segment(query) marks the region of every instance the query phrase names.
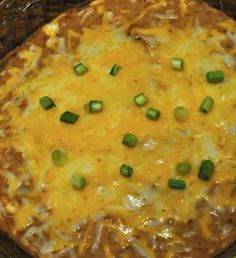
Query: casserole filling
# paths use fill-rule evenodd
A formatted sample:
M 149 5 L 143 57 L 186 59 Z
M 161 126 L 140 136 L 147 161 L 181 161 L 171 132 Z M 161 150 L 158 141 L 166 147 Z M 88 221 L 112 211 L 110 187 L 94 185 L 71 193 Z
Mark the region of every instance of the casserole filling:
M 1 227 L 36 257 L 133 257 L 211 257 L 236 239 L 236 143 L 236 97 L 235 93 L 236 75 L 236 30 L 235 22 L 218 11 L 193 1 L 120 1 L 119 5 L 113 1 L 96 1 L 88 8 L 81 12 L 70 10 L 42 28 L 34 37 L 19 50 L 1 73 L 1 104 L 0 179 L 2 184 L 0 203 Z

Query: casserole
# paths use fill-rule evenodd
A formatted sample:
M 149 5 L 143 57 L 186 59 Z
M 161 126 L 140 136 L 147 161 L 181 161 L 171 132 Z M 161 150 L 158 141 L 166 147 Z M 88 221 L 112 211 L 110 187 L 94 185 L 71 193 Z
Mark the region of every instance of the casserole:
M 134 33 L 133 35 L 136 39 L 137 37 L 142 39 L 140 40 L 144 40 L 146 43 L 146 40 L 150 46 L 150 44 L 153 44 L 153 42 L 151 43 L 147 41 L 149 40 L 151 39 L 144 36 L 146 36 L 144 32 L 143 31 L 143 35 L 142 32 L 140 37 L 140 33 L 137 33 L 135 29 L 130 31 L 129 30 L 130 34 Z M 131 202 L 131 205 L 136 198 L 136 202 L 137 201 L 140 201 L 137 198 L 139 198 L 134 196 L 134 195 L 128 195 L 130 196 L 126 198 L 130 198 L 127 200 Z M 49 27 L 44 27 L 46 28 L 46 32 L 47 32 L 47 28 Z M 73 15 L 73 11 L 72 13 L 69 14 L 72 15 Z M 157 18 L 161 18 L 159 17 L 161 16 L 157 17 Z M 148 143 L 144 143 L 144 145 L 146 144 Z M 205 140 L 204 141 L 207 139 L 205 138 L 204 138 Z M 51 34 L 48 35 L 51 36 Z M 132 200 L 130 199 L 131 197 L 132 199 Z M 155 142 L 154 139 L 153 141 Z M 172 14 L 171 15 L 172 17 Z

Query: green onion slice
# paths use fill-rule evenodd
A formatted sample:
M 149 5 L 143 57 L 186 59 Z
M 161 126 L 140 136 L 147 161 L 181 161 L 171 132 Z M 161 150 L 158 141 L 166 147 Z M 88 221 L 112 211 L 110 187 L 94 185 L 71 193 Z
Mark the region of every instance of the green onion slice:
M 171 65 L 172 69 L 178 71 L 182 71 L 184 68 L 184 63 L 183 59 L 176 58 L 172 58 L 171 63 Z
M 76 64 L 73 68 L 75 72 L 78 76 L 81 76 L 88 72 L 88 68 L 83 64 L 81 63 L 77 63 L 79 64 Z
M 189 115 L 189 112 L 187 108 L 183 106 L 177 106 L 176 108 L 175 106 L 174 112 L 174 116 L 177 121 L 186 121 Z
M 77 174 L 73 174 L 75 175 L 72 175 L 71 180 L 71 184 L 74 189 L 79 190 L 85 189 L 84 188 L 86 184 L 86 179 L 84 177 Z
M 224 79 L 224 75 L 223 71 L 211 71 L 207 73 L 206 76 L 208 82 L 211 83 L 219 83 L 223 81 Z
M 39 102 L 42 108 L 46 110 L 56 106 L 52 99 L 50 97 L 46 96 L 42 97 L 39 99 Z
M 51 154 L 51 157 L 54 165 L 58 167 L 62 167 L 66 165 L 67 163 L 67 159 L 68 161 L 67 155 L 62 151 L 58 149 L 54 150 Z
M 211 111 L 214 105 L 214 99 L 212 97 L 208 96 L 203 100 L 203 101 L 200 106 L 199 111 L 200 112 L 207 114 Z
M 159 120 L 161 113 L 159 110 L 152 108 L 148 108 L 146 112 L 146 117 L 151 120 L 155 120 L 155 121 Z
M 91 100 L 89 103 L 85 104 L 85 110 L 91 113 L 97 113 L 102 111 L 103 109 L 103 101 L 97 100 Z
M 205 180 L 205 181 L 209 180 L 212 175 L 214 171 L 215 167 L 214 163 L 210 160 L 203 160 L 200 167 L 199 171 L 198 176 L 201 180 Z
M 168 185 L 169 187 L 173 189 L 179 189 L 181 190 L 186 188 L 186 184 L 185 181 L 179 179 L 171 178 L 170 180 L 169 178 Z
M 123 176 L 127 177 L 131 177 L 133 174 L 133 168 L 130 166 L 126 164 L 122 164 L 120 168 L 120 174 Z
M 77 114 L 67 111 L 63 113 L 60 118 L 60 121 L 64 123 L 73 124 L 78 120 L 79 116 Z
M 177 172 L 181 175 L 185 175 L 189 174 L 189 171 L 190 173 L 192 167 L 190 163 L 187 161 L 182 161 L 184 162 L 179 162 L 176 166 L 176 168 Z
M 141 94 L 136 95 L 133 99 L 136 104 L 136 105 L 141 106 L 143 106 L 148 103 L 148 99 L 146 97 L 143 93 L 139 93 Z
M 128 133 L 124 135 L 122 142 L 125 146 L 132 147 L 134 147 L 137 143 L 137 137 L 135 135 Z
M 116 64 L 114 64 L 110 71 L 110 75 L 114 76 L 118 74 L 118 73 L 121 68 L 121 66 Z

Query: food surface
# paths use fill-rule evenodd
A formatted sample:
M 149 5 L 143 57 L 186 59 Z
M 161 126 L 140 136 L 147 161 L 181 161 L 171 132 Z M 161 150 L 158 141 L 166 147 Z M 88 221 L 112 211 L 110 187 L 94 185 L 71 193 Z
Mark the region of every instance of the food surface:
M 84 11 L 69 10 L 42 28 L 23 45 L 8 56 L 0 76 L 0 183 L 0 227 L 35 257 L 85 258 L 92 257 L 119 258 L 140 257 L 187 258 L 212 257 L 236 240 L 236 23 L 224 14 L 198 1 L 116 0 L 93 1 Z

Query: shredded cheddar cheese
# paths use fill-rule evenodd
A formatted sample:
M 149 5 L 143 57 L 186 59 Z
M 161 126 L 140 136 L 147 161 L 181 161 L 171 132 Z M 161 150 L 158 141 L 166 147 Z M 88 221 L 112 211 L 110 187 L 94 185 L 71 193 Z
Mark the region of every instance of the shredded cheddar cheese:
M 135 257 L 160 257 L 174 257 L 178 246 L 186 246 L 186 240 L 172 225 L 185 225 L 192 221 L 196 221 L 199 231 L 207 241 L 214 241 L 214 234 L 212 230 L 210 209 L 222 210 L 226 207 L 232 209 L 236 207 L 235 190 L 236 168 L 236 119 L 235 70 L 227 61 L 235 62 L 235 44 L 230 53 L 220 45 L 224 40 L 230 40 L 227 34 L 214 27 L 201 26 L 197 17 L 195 21 L 189 20 L 184 28 L 173 25 L 170 19 L 159 26 L 154 14 L 163 9 L 164 15 L 168 9 L 169 1 L 155 1 L 147 6 L 133 19 L 125 19 L 117 26 L 111 22 L 117 14 L 106 8 L 106 1 L 96 1 L 90 6 L 97 7 L 98 14 L 105 17 L 100 24 L 93 27 L 84 27 L 80 32 L 71 27 L 66 33 L 66 39 L 60 34 L 60 17 L 45 26 L 41 31 L 47 35 L 46 47 L 55 50 L 42 60 L 43 66 L 38 66 L 44 49 L 36 45 L 19 53 L 18 57 L 24 61 L 24 68 L 9 67 L 10 77 L 1 89 L 1 97 L 5 96 L 9 91 L 13 91 L 15 98 L 3 107 L 11 118 L 12 136 L 0 142 L 0 150 L 13 146 L 23 156 L 24 163 L 17 173 L 14 169 L 1 167 L 1 173 L 7 186 L 6 194 L 12 199 L 20 197 L 22 201 L 14 206 L 4 205 L 5 209 L 14 216 L 13 236 L 17 237 L 23 231 L 23 245 L 29 248 L 33 244 L 29 236 L 34 233 L 38 234 L 40 241 L 34 245 L 40 257 L 55 257 L 50 254 L 63 252 L 70 257 L 92 257 L 90 251 L 100 257 L 112 258 L 117 257 Z M 200 180 L 198 174 L 202 160 L 211 160 L 216 166 L 211 178 L 207 181 Z M 62 166 L 55 166 L 50 155 L 56 149 L 60 149 L 67 155 L 68 161 Z M 101 100 L 104 106 L 101 112 L 92 114 L 85 110 L 84 105 L 92 100 Z M 199 108 L 206 95 L 214 98 L 215 103 L 209 115 L 199 112 Z M 224 75 L 223 83 L 212 84 L 205 78 L 208 71 L 222 71 Z M 185 106 L 188 110 L 189 114 L 185 121 L 177 121 L 172 113 L 177 106 Z M 79 118 L 74 124 L 62 123 L 59 117 L 66 111 L 78 114 Z M 191 163 L 192 170 L 186 175 L 180 175 L 176 170 L 177 163 L 186 160 Z M 75 173 L 86 179 L 86 185 L 79 190 L 71 186 L 71 178 Z M 127 133 L 133 134 L 138 138 L 137 143 L 132 149 L 122 144 L 123 136 Z M 168 188 L 169 178 L 182 179 L 186 184 L 185 189 L 179 190 Z M 162 116 L 156 121 L 147 119 L 145 114 L 149 107 L 160 110 Z M 55 107 L 43 110 L 38 100 L 47 95 L 55 103 Z M 171 66 L 172 57 L 184 59 L 184 67 L 182 71 L 174 71 Z M 142 92 L 149 99 L 147 104 L 141 107 L 134 104 L 133 98 Z M 122 177 L 119 170 L 122 164 L 128 164 L 134 169 L 131 177 Z M 81 62 L 89 70 L 79 76 L 73 70 L 74 65 Z M 184 18 L 188 11 L 188 2 L 180 0 L 178 10 Z M 235 23 L 231 22 L 234 26 L 222 22 L 218 23 L 236 36 Z M 203 210 L 195 208 L 203 200 L 208 203 L 209 212 L 201 214 Z M 109 74 L 114 64 L 118 64 L 122 67 L 114 77 Z M 157 252 L 158 241 L 168 241 L 166 249 Z M 154 22 L 144 27 L 142 23 L 148 17 L 152 13 Z M 26 98 L 27 102 L 25 109 L 20 109 L 18 103 Z M 119 243 L 116 250 L 111 241 Z M 194 252 L 187 257 L 197 257 Z M 26 76 L 34 70 L 34 75 Z M 74 40 L 78 44 L 74 48 Z

